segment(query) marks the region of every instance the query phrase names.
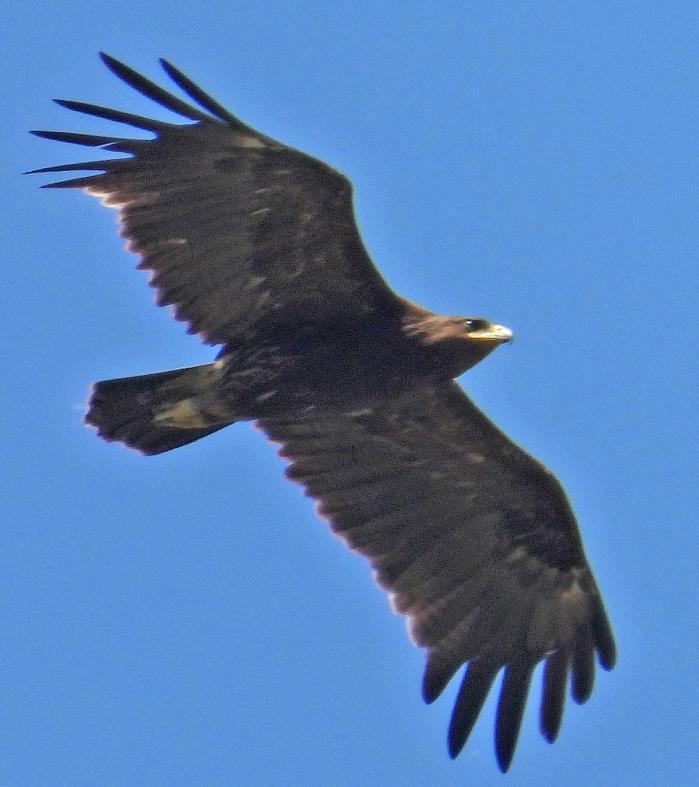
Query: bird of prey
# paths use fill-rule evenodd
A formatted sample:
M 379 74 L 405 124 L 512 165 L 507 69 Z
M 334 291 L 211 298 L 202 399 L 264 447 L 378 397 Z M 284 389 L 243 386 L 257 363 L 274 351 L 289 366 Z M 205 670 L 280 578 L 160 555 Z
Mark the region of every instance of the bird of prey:
M 330 166 L 270 138 L 243 123 L 170 63 L 160 60 L 165 72 L 193 103 L 176 96 L 104 53 L 102 59 L 115 75 L 147 97 L 191 122 L 173 124 L 91 104 L 58 100 L 64 108 L 153 132 L 150 140 L 57 131 L 34 131 L 40 137 L 99 149 L 108 155 L 100 160 L 43 168 L 35 172 L 90 172 L 48 186 L 54 188 L 80 188 L 118 210 L 122 233 L 150 276 L 160 305 L 172 305 L 176 316 L 207 343 L 222 347 L 215 360 L 206 365 L 95 383 L 85 420 L 106 440 L 119 441 L 147 455 L 170 451 L 239 421 L 254 420 L 290 463 L 285 473 L 304 486 L 335 534 L 368 559 L 396 611 L 406 616 L 412 640 L 427 651 L 422 691 L 426 702 L 433 702 L 460 668 L 466 666 L 448 730 L 448 751 L 454 758 L 464 746 L 497 674 L 503 671 L 495 722 L 495 754 L 503 772 L 511 764 L 534 667 L 544 660 L 540 724 L 544 737 L 553 742 L 559 731 L 568 683 L 575 702 L 586 702 L 593 688 L 595 657 L 606 670 L 615 664 L 613 635 L 567 497 L 553 474 L 509 439 L 474 406 L 454 380 L 513 336 L 509 329 L 478 317 L 439 316 L 397 295 L 387 285 L 368 256 L 355 223 L 350 182 Z

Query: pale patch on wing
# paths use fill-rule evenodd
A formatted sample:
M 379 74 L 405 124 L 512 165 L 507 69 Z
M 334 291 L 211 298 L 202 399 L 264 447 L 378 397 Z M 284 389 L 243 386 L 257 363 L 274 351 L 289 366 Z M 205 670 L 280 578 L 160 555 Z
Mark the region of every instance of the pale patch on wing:
M 253 149 L 255 148 L 260 149 L 268 147 L 263 141 L 256 137 L 244 134 L 237 133 L 231 135 L 234 145 L 241 148 Z
M 270 291 L 266 290 L 261 292 L 257 299 L 256 304 L 258 309 L 262 310 L 264 305 L 271 300 L 271 295 Z M 275 308 L 279 309 L 283 308 L 283 304 L 278 303 L 275 304 Z
M 160 425 L 165 426 L 171 426 L 181 428 L 200 428 L 209 426 L 209 423 L 203 418 L 195 402 L 192 398 L 188 398 L 179 401 L 172 406 L 154 415 L 153 420 Z
M 127 196 L 123 193 L 118 193 L 112 189 L 107 190 L 93 186 L 85 186 L 84 190 L 88 195 L 93 196 L 99 199 L 101 204 L 109 208 L 114 208 L 120 210 L 124 208 L 150 204 L 154 204 L 161 195 L 157 192 L 145 192 Z M 124 224 L 120 215 L 118 218 L 119 223 Z
M 561 601 L 564 603 L 573 605 L 578 603 L 586 597 L 586 595 L 576 580 L 568 589 L 563 591 L 560 596 Z
M 274 389 L 261 394 L 255 398 L 255 402 L 261 403 L 268 400 L 278 394 L 278 390 Z
M 250 290 L 255 289 L 259 287 L 267 281 L 268 276 L 253 276 L 255 275 L 249 277 L 248 281 L 245 284 L 243 290 Z
M 465 638 L 472 626 L 475 620 L 480 613 L 480 607 L 474 607 L 465 617 L 456 624 L 446 636 L 442 638 L 439 644 L 440 648 L 448 651 L 452 649 L 457 649 L 461 640 Z M 410 612 L 406 612 L 406 628 L 410 640 L 416 647 L 421 647 L 425 644 L 417 634 L 417 628 L 420 623 L 418 616 Z
M 523 546 L 519 545 L 509 552 L 506 559 L 509 564 L 514 564 L 519 562 L 529 557 L 529 553 L 527 551 Z

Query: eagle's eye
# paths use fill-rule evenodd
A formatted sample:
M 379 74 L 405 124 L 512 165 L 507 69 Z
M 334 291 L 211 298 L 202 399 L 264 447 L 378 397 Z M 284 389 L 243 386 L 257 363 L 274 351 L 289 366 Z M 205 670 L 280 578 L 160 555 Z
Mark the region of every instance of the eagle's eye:
M 470 331 L 478 331 L 486 329 L 489 326 L 486 320 L 474 318 L 468 318 L 463 321 L 465 328 Z

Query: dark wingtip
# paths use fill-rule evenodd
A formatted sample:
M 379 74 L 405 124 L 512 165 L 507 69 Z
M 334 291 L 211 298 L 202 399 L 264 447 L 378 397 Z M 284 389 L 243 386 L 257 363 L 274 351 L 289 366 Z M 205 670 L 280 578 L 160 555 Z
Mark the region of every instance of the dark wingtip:
M 166 59 L 159 58 L 160 64 L 170 78 L 193 100 L 200 106 L 219 119 L 242 131 L 252 132 L 251 129 L 211 96 L 196 84 L 185 74 Z
M 114 160 L 105 160 L 86 162 L 73 163 L 61 165 L 57 165 L 39 168 L 23 174 L 30 174 L 51 173 L 60 172 L 100 170 L 105 171 L 112 167 Z
M 459 661 L 449 663 L 443 659 L 441 660 L 432 653 L 428 657 L 422 681 L 421 692 L 423 700 L 427 704 L 433 703 L 441 694 L 461 665 Z
M 503 752 L 498 748 L 496 748 L 496 759 L 498 766 L 499 770 L 504 774 L 508 771 L 511 765 L 512 760 L 514 753 L 514 748 L 508 752 Z
M 513 759 L 518 740 L 535 662 L 528 660 L 517 661 L 506 666 L 501 688 L 496 715 L 495 746 L 496 758 L 501 771 L 505 773 L 509 768 Z
M 45 130 L 29 130 L 31 134 L 44 139 L 63 142 L 91 147 L 98 147 L 116 143 L 122 143 L 128 141 L 123 138 L 119 137 L 68 132 Z
M 181 78 L 185 75 L 175 65 L 165 58 L 161 57 L 157 59 L 160 65 L 164 70 L 175 82 L 179 78 Z
M 447 749 L 449 758 L 453 760 L 460 754 L 466 743 L 466 739 L 461 740 L 461 736 L 456 736 L 456 731 L 451 728 L 449 730 L 447 741 Z
M 169 110 L 184 117 L 199 122 L 212 120 L 210 116 L 174 95 L 114 57 L 102 52 L 99 56 L 112 73 L 138 92 Z
M 98 55 L 105 66 L 118 77 L 122 78 L 121 73 L 128 68 L 126 65 L 116 58 L 103 51 L 99 51 Z
M 440 692 L 434 689 L 435 687 L 427 683 L 425 679 L 423 679 L 421 690 L 421 694 L 423 701 L 427 704 L 432 704 L 438 697 Z M 25 174 L 32 174 L 30 173 L 22 173 Z
M 571 678 L 571 693 L 575 703 L 584 704 L 590 698 L 594 685 L 595 670 L 594 663 L 594 644 L 591 630 L 587 627 L 578 632 L 578 636 L 573 644 Z
M 48 172 L 56 171 L 55 167 L 45 167 L 43 168 L 39 168 L 32 170 L 22 172 L 21 174 L 25 175 L 30 174 L 40 174 Z
M 460 753 L 467 741 L 484 704 L 493 682 L 500 668 L 497 663 L 471 661 L 468 666 L 453 710 L 448 732 L 447 740 L 449 756 L 453 759 Z
M 121 63 L 115 57 L 109 54 L 102 50 L 97 53 L 103 63 L 109 67 L 114 63 Z
M 603 608 L 592 623 L 592 633 L 595 647 L 600 665 L 607 671 L 613 669 L 616 664 L 617 658 L 617 652 L 613 634 L 607 617 Z
M 65 181 L 60 181 L 41 185 L 40 188 L 45 189 L 59 189 L 82 188 L 94 184 L 95 178 L 102 176 L 97 175 L 89 175 L 91 176 L 70 179 Z
M 62 99 L 52 99 L 58 105 L 70 110 L 143 129 L 158 134 L 171 127 L 172 124 L 141 116 L 108 108 L 98 105 L 78 101 Z
M 540 709 L 540 729 L 543 736 L 548 743 L 553 743 L 557 738 L 560 731 L 565 703 L 569 661 L 568 653 L 564 648 L 560 648 L 548 656 L 544 669 L 542 702 Z
M 617 652 L 614 644 L 612 641 L 610 650 L 606 650 L 598 649 L 598 660 L 603 669 L 610 672 L 616 666 L 617 658 Z

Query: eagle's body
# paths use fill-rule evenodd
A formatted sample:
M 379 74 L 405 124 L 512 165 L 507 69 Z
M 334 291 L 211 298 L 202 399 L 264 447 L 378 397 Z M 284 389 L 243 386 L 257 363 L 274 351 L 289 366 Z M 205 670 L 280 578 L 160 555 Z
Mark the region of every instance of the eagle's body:
M 196 123 L 178 126 L 78 102 L 59 102 L 69 108 L 153 131 L 155 139 L 139 140 L 62 132 L 34 132 L 52 139 L 126 153 L 130 156 L 49 168 L 43 171 L 96 170 L 96 174 L 51 185 L 83 188 L 119 209 L 123 232 L 157 287 L 159 304 L 173 304 L 176 315 L 207 342 L 223 346 L 214 362 L 203 366 L 100 382 L 94 386 L 86 419 L 105 439 L 120 441 L 149 455 L 171 450 L 240 420 L 254 420 L 291 462 L 286 474 L 304 485 L 335 532 L 370 561 L 398 611 L 408 616 L 411 636 L 429 655 L 422 694 L 432 702 L 463 663 L 469 664 L 450 724 L 449 751 L 454 757 L 463 747 L 497 672 L 505 668 L 496 722 L 496 751 L 501 768 L 507 769 L 513 754 L 532 672 L 539 660 L 546 660 L 540 727 L 549 741 L 558 735 L 568 674 L 574 699 L 583 703 L 592 691 L 595 651 L 604 668 L 612 667 L 615 655 L 611 631 L 566 496 L 553 475 L 501 433 L 469 400 L 453 380 L 513 336 L 508 329 L 479 318 L 441 317 L 396 295 L 386 285 L 365 251 L 354 220 L 349 181 L 326 165 L 246 126 L 164 60 L 165 71 L 206 111 L 180 100 L 107 55 L 105 62 L 121 78 L 151 98 Z

